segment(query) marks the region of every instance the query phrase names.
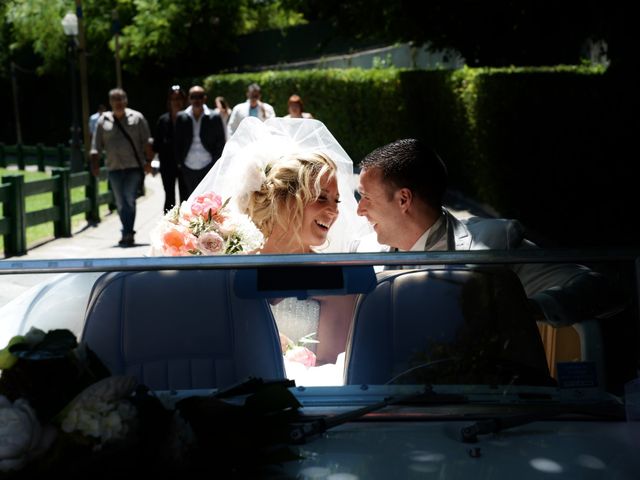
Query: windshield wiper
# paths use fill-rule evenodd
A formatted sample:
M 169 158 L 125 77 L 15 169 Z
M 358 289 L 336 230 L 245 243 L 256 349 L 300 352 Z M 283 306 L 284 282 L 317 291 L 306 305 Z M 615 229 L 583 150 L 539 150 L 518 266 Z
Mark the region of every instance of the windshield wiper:
M 459 403 L 468 401 L 465 396 L 452 394 L 443 394 L 434 392 L 430 386 L 426 386 L 423 392 L 406 395 L 388 397 L 379 402 L 340 414 L 328 416 L 299 425 L 294 428 L 290 431 L 290 439 L 295 443 L 303 443 L 310 438 L 320 435 L 329 429 L 350 422 L 357 420 L 365 415 L 382 409 L 391 405 L 419 403 L 417 404 L 430 404 Z
M 252 394 L 272 385 L 281 385 L 286 388 L 295 387 L 295 381 L 287 379 L 279 379 L 267 380 L 257 377 L 249 377 L 248 379 L 217 392 L 212 395 L 215 398 L 222 399 L 226 398 Z
M 605 420 L 624 420 L 625 416 L 624 409 L 621 405 L 606 405 L 606 407 L 596 405 L 592 406 L 576 408 L 575 406 L 568 406 L 564 408 L 556 408 L 547 411 L 497 417 L 491 418 L 484 420 L 479 420 L 468 426 L 464 427 L 460 430 L 460 440 L 465 443 L 476 443 L 478 440 L 478 435 L 486 435 L 496 433 L 508 429 L 564 415 L 570 415 L 570 414 L 591 416 Z

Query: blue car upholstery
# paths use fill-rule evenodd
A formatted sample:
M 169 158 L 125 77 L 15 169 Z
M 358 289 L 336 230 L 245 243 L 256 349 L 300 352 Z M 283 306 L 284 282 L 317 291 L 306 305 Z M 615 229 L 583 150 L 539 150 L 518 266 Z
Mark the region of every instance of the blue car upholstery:
M 261 377 L 265 379 L 285 378 L 282 353 L 276 326 L 270 308 L 264 299 L 238 299 L 233 292 L 233 271 L 221 270 L 184 270 L 174 271 L 117 272 L 105 274 L 96 282 L 89 301 L 82 338 L 114 374 L 135 375 L 140 382 L 155 390 L 213 388 L 223 388 L 251 377 Z
M 346 352 L 345 383 L 353 384 L 416 383 L 411 371 L 434 370 L 444 367 L 455 378 L 440 379 L 436 376 L 432 383 L 468 383 L 474 380 L 470 372 L 475 368 L 482 371 L 485 366 L 503 369 L 495 375 L 532 375 L 543 383 L 551 382 L 543 346 L 535 321 L 528 309 L 528 300 L 516 275 L 505 268 L 472 268 L 428 268 L 413 270 L 385 271 L 378 273 L 378 283 L 373 292 L 359 296 Z M 466 370 L 459 370 L 462 361 L 467 361 L 471 367 Z

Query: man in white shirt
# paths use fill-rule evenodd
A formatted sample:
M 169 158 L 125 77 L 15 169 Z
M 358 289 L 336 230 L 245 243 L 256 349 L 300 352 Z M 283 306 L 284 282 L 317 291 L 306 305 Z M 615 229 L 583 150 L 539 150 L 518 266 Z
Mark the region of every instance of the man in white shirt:
M 179 174 L 185 187 L 185 199 L 189 197 L 196 187 L 220 157 L 225 143 L 225 135 L 222 120 L 218 114 L 206 106 L 207 94 L 202 86 L 192 86 L 189 91 L 190 106 L 185 110 L 178 113 L 176 119 L 174 144 L 176 149 L 175 155 L 179 170 Z
M 466 219 L 458 219 L 441 205 L 447 183 L 447 169 L 438 155 L 420 140 L 404 139 L 383 146 L 370 153 L 360 164 L 361 170 L 358 189 L 361 197 L 358 207 L 358 214 L 366 217 L 373 227 L 376 238 L 363 238 L 353 249 L 360 252 L 385 250 L 402 251 L 422 251 L 501 250 L 535 248 L 534 244 L 526 239 L 522 225 L 516 220 L 473 217 Z M 518 276 L 531 302 L 532 308 L 537 317 L 555 326 L 569 325 L 578 321 L 604 315 L 612 308 L 610 287 L 603 276 L 583 266 L 562 264 L 525 264 L 509 266 Z
M 263 121 L 276 116 L 273 108 L 270 104 L 261 101 L 261 91 L 258 84 L 254 83 L 248 86 L 246 95 L 248 99 L 243 103 L 236 105 L 233 109 L 227 125 L 228 131 L 228 136 L 231 137 L 236 130 L 243 119 L 249 116 L 254 116 Z

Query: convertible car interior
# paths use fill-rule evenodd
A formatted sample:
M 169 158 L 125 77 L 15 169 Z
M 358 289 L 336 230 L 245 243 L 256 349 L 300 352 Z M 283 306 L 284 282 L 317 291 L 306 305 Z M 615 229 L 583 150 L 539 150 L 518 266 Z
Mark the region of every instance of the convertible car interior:
M 157 390 L 224 388 L 250 377 L 284 378 L 283 360 L 276 323 L 265 296 L 293 295 L 299 298 L 364 290 L 358 297 L 346 355 L 345 384 L 385 384 L 399 374 L 419 365 L 425 366 L 399 380 L 408 384 L 424 379 L 426 370 L 433 374 L 431 381 L 455 383 L 464 372 L 466 382 L 483 383 L 490 365 L 501 366 L 503 372 L 493 372 L 492 383 L 508 383 L 515 374 L 528 382 L 549 383 L 549 372 L 542 342 L 534 321 L 527 308 L 527 299 L 515 273 L 501 268 L 433 268 L 418 270 L 386 270 L 374 276 L 373 269 L 359 267 L 349 275 L 350 268 L 316 267 L 311 270 L 289 268 L 284 277 L 280 271 L 260 272 L 256 270 L 187 270 L 108 273 L 98 279 L 89 297 L 82 338 L 114 373 L 135 375 L 141 383 Z M 281 278 L 297 278 L 297 284 L 284 285 Z M 458 367 L 445 369 L 450 378 L 438 377 L 436 373 L 453 365 Z M 308 277 L 311 288 L 302 289 Z M 469 376 L 475 370 L 477 378 Z

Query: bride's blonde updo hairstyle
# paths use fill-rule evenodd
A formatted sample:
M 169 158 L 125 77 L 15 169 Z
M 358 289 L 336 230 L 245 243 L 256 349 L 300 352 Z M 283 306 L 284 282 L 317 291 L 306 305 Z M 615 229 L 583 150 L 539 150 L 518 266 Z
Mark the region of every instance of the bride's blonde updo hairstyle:
M 329 157 L 320 153 L 309 153 L 285 156 L 266 166 L 265 171 L 266 177 L 258 191 L 251 192 L 248 200 L 247 213 L 266 238 L 273 232 L 274 226 L 278 225 L 285 231 L 292 227 L 293 239 L 301 243 L 300 233 L 305 206 L 317 200 L 321 193 L 321 181 L 325 178 L 330 179 L 337 174 L 337 166 Z

